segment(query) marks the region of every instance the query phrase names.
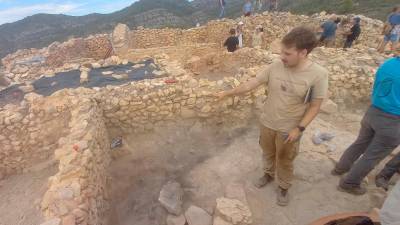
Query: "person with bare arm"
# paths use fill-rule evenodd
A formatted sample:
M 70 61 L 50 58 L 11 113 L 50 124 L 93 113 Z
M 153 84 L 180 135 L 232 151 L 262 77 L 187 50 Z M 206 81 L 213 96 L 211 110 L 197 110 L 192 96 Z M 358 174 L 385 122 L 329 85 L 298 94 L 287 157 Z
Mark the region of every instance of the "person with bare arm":
M 262 149 L 263 155 L 264 168 L 263 175 L 255 183 L 256 187 L 261 188 L 274 180 L 276 175 L 278 186 L 277 204 L 281 206 L 286 206 L 289 202 L 288 190 L 291 186 L 293 177 L 293 162 L 299 150 L 300 139 L 305 129 L 318 114 L 323 100 L 326 97 L 328 89 L 328 71 L 308 58 L 309 53 L 317 46 L 318 41 L 312 30 L 304 27 L 297 27 L 290 31 L 282 40 L 281 60 L 275 62 L 261 70 L 256 77 L 233 89 L 215 94 L 220 100 L 226 97 L 238 95 L 248 92 L 258 87 L 263 84 L 266 84 L 268 89 L 268 96 L 264 106 L 260 119 L 261 124 L 260 129 L 260 138 L 259 143 Z

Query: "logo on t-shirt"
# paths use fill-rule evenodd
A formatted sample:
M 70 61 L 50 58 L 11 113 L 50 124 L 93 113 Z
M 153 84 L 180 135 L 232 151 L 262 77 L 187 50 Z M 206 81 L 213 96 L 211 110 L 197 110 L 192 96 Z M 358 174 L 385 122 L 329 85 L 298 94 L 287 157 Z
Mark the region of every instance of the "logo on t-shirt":
M 285 87 L 282 83 L 281 85 L 281 90 L 285 92 L 287 91 L 286 85 Z

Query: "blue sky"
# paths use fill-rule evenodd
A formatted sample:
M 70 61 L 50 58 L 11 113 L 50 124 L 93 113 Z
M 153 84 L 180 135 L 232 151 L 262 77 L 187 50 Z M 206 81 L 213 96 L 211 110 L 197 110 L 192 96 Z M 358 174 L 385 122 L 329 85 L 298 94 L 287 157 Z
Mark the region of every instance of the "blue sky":
M 130 5 L 137 0 L 85 0 L 87 1 L 79 0 L 69 0 L 65 1 L 57 0 L 0 0 L 0 24 L 17 21 L 24 18 L 24 17 L 39 13 L 65 14 L 70 15 L 78 16 L 96 12 L 97 13 L 108 13 L 116 11 L 121 9 Z

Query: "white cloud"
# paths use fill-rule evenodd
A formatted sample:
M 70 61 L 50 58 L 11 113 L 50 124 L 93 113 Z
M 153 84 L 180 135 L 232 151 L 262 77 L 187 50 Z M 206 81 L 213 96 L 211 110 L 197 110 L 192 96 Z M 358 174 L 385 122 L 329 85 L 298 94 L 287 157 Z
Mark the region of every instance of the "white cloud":
M 48 4 L 39 4 L 27 6 L 19 7 L 15 7 L 2 10 L 0 10 L 0 24 L 17 21 L 31 15 L 39 13 L 48 13 L 55 14 L 68 13 L 73 11 L 77 9 L 84 4 L 76 4 L 72 3 L 64 4 L 56 4 L 50 3 Z

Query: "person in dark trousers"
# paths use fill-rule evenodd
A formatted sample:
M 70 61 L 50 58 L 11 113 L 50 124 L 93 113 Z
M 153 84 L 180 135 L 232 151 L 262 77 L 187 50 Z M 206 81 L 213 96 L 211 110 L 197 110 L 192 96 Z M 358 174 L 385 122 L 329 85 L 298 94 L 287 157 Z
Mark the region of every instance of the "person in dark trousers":
M 331 15 L 329 19 L 321 25 L 322 33 L 320 39 L 320 43 L 324 45 L 326 47 L 333 47 L 335 41 L 337 26 L 338 25 L 334 22 L 337 20 L 337 16 L 335 15 Z
M 237 47 L 238 49 L 239 42 L 238 38 L 236 36 L 236 30 L 232 28 L 231 30 L 230 28 L 230 34 L 231 36 L 225 41 L 224 46 L 227 47 L 228 52 L 232 52 L 236 51 Z
M 349 48 L 351 48 L 354 41 L 358 39 L 358 38 L 361 33 L 360 23 L 361 19 L 359 17 L 355 17 L 354 19 L 353 17 L 352 24 L 353 24 L 349 32 L 347 33 L 346 34 L 346 40 L 344 45 L 344 49 Z
M 294 177 L 294 161 L 299 152 L 301 135 L 306 128 L 314 119 L 320 111 L 320 107 L 328 92 L 328 71 L 324 68 L 311 60 L 308 56 L 317 45 L 318 41 L 313 31 L 304 27 L 296 27 L 283 37 L 281 44 L 281 60 L 277 61 L 265 66 L 258 72 L 257 76 L 232 89 L 216 93 L 215 95 L 219 100 L 240 95 L 255 89 L 262 85 L 266 84 L 268 89 L 268 97 L 264 104 L 260 118 L 260 136 L 259 143 L 262 150 L 263 168 L 262 175 L 253 183 L 257 188 L 261 188 L 269 184 L 276 179 L 277 185 L 277 204 L 281 206 L 285 206 L 289 204 L 289 190 L 292 185 Z
M 375 182 L 377 187 L 379 187 L 383 188 L 387 191 L 389 187 L 389 183 L 391 179 L 396 173 L 400 173 L 400 153 L 399 153 L 389 161 L 376 177 Z
M 219 2 L 220 8 L 220 10 L 221 8 L 219 17 L 220 19 L 224 17 L 225 13 L 225 9 L 226 1 L 224 0 L 218 0 Z
M 361 185 L 362 181 L 377 164 L 394 150 L 400 143 L 400 56 L 400 48 L 397 48 L 395 54 L 396 56 L 388 60 L 381 65 L 376 74 L 371 100 L 372 104 L 366 113 L 361 123 L 361 128 L 357 140 L 345 151 L 332 171 L 332 175 L 341 175 L 348 172 L 340 181 L 338 188 L 339 191 L 346 192 L 357 195 L 361 195 L 366 193 L 366 188 Z

